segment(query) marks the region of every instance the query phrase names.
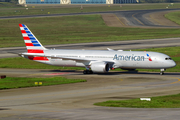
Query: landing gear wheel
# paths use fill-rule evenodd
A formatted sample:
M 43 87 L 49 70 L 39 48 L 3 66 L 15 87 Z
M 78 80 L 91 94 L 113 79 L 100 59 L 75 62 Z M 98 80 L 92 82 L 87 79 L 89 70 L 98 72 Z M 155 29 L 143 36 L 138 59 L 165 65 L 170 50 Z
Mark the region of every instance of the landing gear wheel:
M 167 69 L 160 69 L 160 75 L 164 75 L 164 71 Z
M 83 74 L 93 74 L 93 71 L 91 70 L 85 70 L 84 69 Z
M 164 75 L 164 72 L 160 72 L 160 75 Z
M 93 74 L 93 71 L 92 70 L 88 71 L 91 73 L 89 74 Z
M 87 71 L 85 70 L 84 69 L 83 74 L 87 74 Z

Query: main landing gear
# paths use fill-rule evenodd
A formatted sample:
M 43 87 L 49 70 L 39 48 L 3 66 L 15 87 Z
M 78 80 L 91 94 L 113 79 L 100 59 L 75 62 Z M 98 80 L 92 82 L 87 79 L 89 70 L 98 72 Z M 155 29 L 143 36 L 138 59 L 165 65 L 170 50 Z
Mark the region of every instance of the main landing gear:
M 160 69 L 160 75 L 164 75 L 164 71 L 167 69 Z
M 93 74 L 93 72 L 94 71 L 90 70 L 90 66 L 86 66 L 86 70 L 83 71 L 83 74 Z
M 84 69 L 83 74 L 93 74 L 93 71 L 91 70 L 85 70 Z

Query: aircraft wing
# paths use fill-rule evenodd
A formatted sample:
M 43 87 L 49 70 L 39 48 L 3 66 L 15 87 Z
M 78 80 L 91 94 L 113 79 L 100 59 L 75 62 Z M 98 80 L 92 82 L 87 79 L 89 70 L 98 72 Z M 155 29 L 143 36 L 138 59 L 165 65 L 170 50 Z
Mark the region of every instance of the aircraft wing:
M 86 59 L 88 58 L 75 57 L 77 58 L 67 57 L 52 55 L 38 54 L 34 53 L 20 53 L 19 56 L 24 56 L 22 55 L 27 56 L 33 56 L 46 57 L 59 59 L 66 60 L 72 60 L 81 62 L 84 61 L 90 61 L 88 62 L 93 61 L 98 61 L 96 59 L 90 58 Z M 113 64 L 115 62 L 109 61 L 102 61 L 105 62 Z

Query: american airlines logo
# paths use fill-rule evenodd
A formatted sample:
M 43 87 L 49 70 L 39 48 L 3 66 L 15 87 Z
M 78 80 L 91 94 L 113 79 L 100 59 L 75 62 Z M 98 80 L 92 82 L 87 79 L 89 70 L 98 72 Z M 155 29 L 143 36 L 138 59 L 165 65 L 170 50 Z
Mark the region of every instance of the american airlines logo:
M 149 61 L 152 61 L 151 56 L 150 58 L 149 54 L 146 54 L 148 58 Z
M 144 61 L 145 57 L 143 56 L 134 56 L 134 53 L 132 56 L 128 56 L 120 55 L 115 54 L 113 60 L 118 60 L 131 61 Z

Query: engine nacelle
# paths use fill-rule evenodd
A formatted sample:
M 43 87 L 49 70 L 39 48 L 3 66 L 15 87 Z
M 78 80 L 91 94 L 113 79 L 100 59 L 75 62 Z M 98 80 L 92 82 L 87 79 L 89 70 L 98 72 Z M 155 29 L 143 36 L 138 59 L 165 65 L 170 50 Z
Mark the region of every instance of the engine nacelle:
M 95 63 L 92 63 L 91 65 L 91 69 L 93 72 L 97 72 L 104 73 L 108 72 L 110 68 L 110 65 L 108 63 L 104 62 L 99 62 Z

